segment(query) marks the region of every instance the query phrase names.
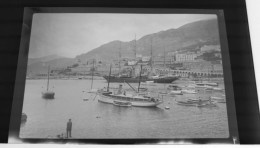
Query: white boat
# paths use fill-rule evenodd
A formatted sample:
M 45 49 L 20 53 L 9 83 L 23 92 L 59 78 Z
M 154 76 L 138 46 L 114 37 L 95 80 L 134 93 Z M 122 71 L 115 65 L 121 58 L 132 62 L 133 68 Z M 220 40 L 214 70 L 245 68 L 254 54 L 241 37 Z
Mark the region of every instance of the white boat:
M 216 103 L 218 102 L 209 100 L 208 102 L 204 103 L 197 104 L 197 107 L 217 107 Z
M 183 95 L 181 90 L 172 90 L 172 92 L 171 90 L 169 94 L 172 95 Z
M 212 86 L 210 86 L 206 84 L 199 83 L 194 85 L 196 86 L 194 87 L 199 88 L 204 88 L 208 90 L 212 90 Z
M 162 103 L 162 99 L 161 101 L 160 99 L 147 96 L 132 95 L 130 94 L 125 95 L 121 94 L 119 95 L 113 94 L 110 92 L 102 92 L 104 93 L 100 93 L 99 96 L 98 101 L 101 102 L 105 103 L 114 104 L 115 101 L 125 101 L 131 103 L 131 106 L 142 107 L 154 107 Z
M 180 91 L 184 94 L 196 94 L 198 93 L 194 90 L 184 89 Z
M 189 106 L 196 106 L 209 102 L 209 100 L 196 99 L 192 99 L 178 100 L 178 102 L 175 98 L 175 102 L 180 105 Z
M 218 86 L 218 83 L 212 82 L 202 81 L 204 82 L 197 82 L 194 84 L 199 85 L 203 85 L 214 86 Z
M 218 97 L 213 96 L 209 97 L 212 98 L 210 99 L 219 103 L 226 103 L 226 99 L 223 97 Z
M 178 105 L 189 106 L 198 106 L 196 105 L 199 103 L 190 101 L 184 100 L 178 100 L 180 101 L 175 100 L 175 101 Z
M 107 91 L 99 92 L 98 95 L 99 96 L 98 99 L 99 102 L 107 103 L 117 105 L 123 104 L 119 102 L 127 102 L 128 105 L 139 107 L 154 107 L 162 103 L 164 101 L 161 99 L 152 97 L 147 94 L 148 95 L 139 95 L 140 81 L 141 83 L 140 78 L 142 77 L 139 77 L 139 84 L 137 94 L 127 94 L 125 93 L 127 92 L 122 90 L 122 86 L 120 83 L 117 94 L 110 92 L 109 91 L 109 80 L 108 83 Z M 110 78 L 111 73 L 111 69 L 112 65 L 110 65 L 110 69 L 109 76 Z M 134 90 L 135 90 L 129 83 L 125 83 L 127 84 Z M 142 68 L 142 64 L 141 67 L 140 74 L 141 76 Z
M 194 84 L 190 84 L 185 87 L 189 88 L 195 88 L 197 86 Z
M 169 106 L 165 106 L 165 109 L 170 109 L 170 107 Z
M 223 91 L 225 89 L 217 87 L 213 87 L 213 90 L 219 91 Z
M 42 97 L 46 99 L 54 99 L 54 95 L 55 95 L 54 91 L 50 91 L 49 88 L 49 79 L 50 65 L 48 68 L 48 76 L 47 85 L 47 89 L 44 91 L 42 91 Z
M 206 103 L 204 104 L 198 104 L 197 107 L 217 107 L 216 103 Z

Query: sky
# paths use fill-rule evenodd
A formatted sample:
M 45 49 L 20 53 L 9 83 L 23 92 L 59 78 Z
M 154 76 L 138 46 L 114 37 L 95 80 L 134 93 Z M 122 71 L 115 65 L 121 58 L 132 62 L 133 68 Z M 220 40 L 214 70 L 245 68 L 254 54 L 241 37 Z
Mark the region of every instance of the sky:
M 196 14 L 130 14 L 108 13 L 35 13 L 33 16 L 29 50 L 29 58 L 36 58 L 51 55 L 55 55 L 73 58 L 78 55 L 85 53 L 106 43 L 116 40 L 124 41 L 127 42 L 133 40 L 136 33 L 136 40 L 146 35 L 169 29 L 177 28 L 185 24 L 201 20 L 212 19 L 217 17 L 216 15 Z

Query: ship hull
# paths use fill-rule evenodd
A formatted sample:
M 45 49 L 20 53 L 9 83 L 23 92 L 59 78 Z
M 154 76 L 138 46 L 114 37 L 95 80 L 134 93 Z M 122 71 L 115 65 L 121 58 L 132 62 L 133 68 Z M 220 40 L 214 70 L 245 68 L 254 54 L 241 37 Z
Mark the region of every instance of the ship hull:
M 155 102 L 149 101 L 150 102 L 146 101 L 141 102 L 143 101 L 128 101 L 131 102 L 131 106 L 140 107 L 156 107 L 158 105 L 162 103 L 162 101 Z M 116 99 L 112 97 L 103 95 L 101 95 L 103 94 L 99 95 L 98 101 L 103 103 L 114 104 L 114 102 Z
M 168 77 L 164 78 L 160 78 L 154 79 L 154 83 L 171 83 L 179 78 L 177 77 Z
M 110 77 L 109 79 L 109 76 L 103 76 L 103 78 L 104 78 L 111 83 L 121 83 L 125 82 L 130 83 L 139 83 L 139 78 L 124 77 Z M 146 78 L 142 78 L 141 77 L 140 82 L 153 81 L 153 79 Z
M 139 83 L 139 81 L 141 82 L 153 81 L 155 83 L 171 83 L 176 80 L 178 79 L 178 77 L 162 78 L 153 79 L 151 78 L 142 78 L 139 80 L 139 78 L 134 78 L 128 77 L 130 78 L 126 77 L 125 78 L 123 77 L 110 77 L 109 79 L 109 76 L 103 76 L 103 78 L 104 78 L 111 83 L 121 83 L 125 82 L 130 83 Z
M 54 99 L 54 97 L 55 93 L 53 92 L 49 92 L 45 91 L 47 92 L 42 92 L 42 97 L 46 99 Z

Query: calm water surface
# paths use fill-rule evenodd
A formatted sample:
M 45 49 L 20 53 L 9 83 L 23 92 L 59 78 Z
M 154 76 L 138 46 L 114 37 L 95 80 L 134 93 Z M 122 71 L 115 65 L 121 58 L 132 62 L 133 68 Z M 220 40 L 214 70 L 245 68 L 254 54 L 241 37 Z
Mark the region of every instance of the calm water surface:
M 217 107 L 209 108 L 200 108 L 193 106 L 184 106 L 178 105 L 173 101 L 176 99 L 205 97 L 212 96 L 220 96 L 224 93 L 216 92 L 207 92 L 203 91 L 199 94 L 187 94 L 180 96 L 164 96 L 164 103 L 154 108 L 130 107 L 120 107 L 109 104 L 99 103 L 95 94 L 89 94 L 83 91 L 90 90 L 90 80 L 50 80 L 50 86 L 55 92 L 55 99 L 51 100 L 46 100 L 41 97 L 41 93 L 45 88 L 46 80 L 27 80 L 25 89 L 23 111 L 28 117 L 26 122 L 21 124 L 20 135 L 21 138 L 56 138 L 56 135 L 61 134 L 66 132 L 66 123 L 70 117 L 73 123 L 72 132 L 72 137 L 85 139 L 98 138 L 226 138 L 229 136 L 227 116 L 226 103 L 218 103 Z M 152 86 L 143 85 L 142 87 L 147 87 L 154 92 L 159 91 L 164 91 L 168 85 L 160 84 L 155 84 Z M 108 85 L 105 80 L 95 80 L 93 88 L 102 88 Z M 113 83 L 111 87 L 117 87 L 119 84 Z M 170 110 L 164 110 L 165 106 L 169 106 Z M 136 88 L 139 84 L 131 84 Z M 84 102 L 85 97 L 90 100 Z M 124 88 L 130 88 L 126 84 Z M 175 82 L 182 84 L 181 82 Z

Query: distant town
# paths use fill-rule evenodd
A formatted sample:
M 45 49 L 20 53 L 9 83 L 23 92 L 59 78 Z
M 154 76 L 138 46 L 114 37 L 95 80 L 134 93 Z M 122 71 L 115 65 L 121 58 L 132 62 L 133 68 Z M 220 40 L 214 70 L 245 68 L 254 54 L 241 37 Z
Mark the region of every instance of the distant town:
M 164 52 L 161 54 L 154 56 L 144 56 L 140 54 L 135 55 L 136 58 L 126 57 L 122 57 L 119 55 L 118 59 L 114 59 L 112 63 L 105 62 L 98 58 L 88 59 L 82 61 L 79 59 L 73 64 L 64 68 L 60 68 L 52 67 L 50 75 L 55 78 L 64 77 L 78 77 L 80 78 L 86 76 L 91 75 L 93 70 L 95 76 L 107 75 L 109 71 L 110 64 L 112 64 L 112 74 L 123 73 L 121 74 L 131 75 L 132 70 L 135 69 L 135 74 L 133 75 L 138 75 L 140 72 L 140 68 L 135 68 L 141 65 L 143 65 L 142 75 L 148 74 L 151 70 L 152 67 L 156 74 L 174 74 L 178 75 L 182 77 L 194 77 L 192 78 L 201 77 L 223 77 L 223 72 L 222 59 L 220 45 L 204 45 L 202 46 L 187 50 L 183 49 L 172 52 Z M 28 71 L 27 78 L 39 78 L 47 76 L 47 72 L 39 73 L 35 73 L 32 71 Z

